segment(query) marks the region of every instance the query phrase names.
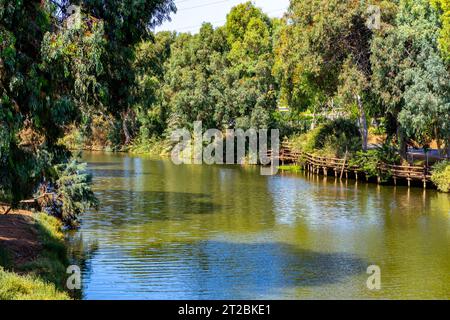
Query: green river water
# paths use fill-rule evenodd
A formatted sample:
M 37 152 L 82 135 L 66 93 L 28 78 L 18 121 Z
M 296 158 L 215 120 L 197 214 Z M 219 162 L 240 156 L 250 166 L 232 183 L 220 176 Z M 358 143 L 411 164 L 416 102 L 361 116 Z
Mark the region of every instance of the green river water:
M 69 235 L 69 246 L 76 263 L 82 266 L 82 298 L 87 299 L 362 299 L 439 298 L 450 299 L 450 195 L 419 188 L 393 187 L 349 181 L 298 174 L 281 174 L 269 177 L 260 175 L 257 167 L 190 165 L 177 166 L 166 160 L 107 153 L 85 153 L 84 157 L 94 178 L 96 193 L 101 202 L 101 210 L 84 214 L 80 230 Z M 381 271 L 381 290 L 367 289 L 367 267 L 377 264 Z

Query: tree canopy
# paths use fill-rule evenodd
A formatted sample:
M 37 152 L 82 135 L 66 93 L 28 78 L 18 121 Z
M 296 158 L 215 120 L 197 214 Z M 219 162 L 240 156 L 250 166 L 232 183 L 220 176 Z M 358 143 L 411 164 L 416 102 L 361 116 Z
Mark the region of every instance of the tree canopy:
M 150 39 L 152 35 L 150 28 L 168 18 L 170 13 L 176 10 L 172 0 L 130 1 L 36 1 L 0 0 L 0 199 L 16 205 L 23 198 L 31 195 L 42 181 L 51 177 L 50 171 L 56 164 L 67 162 L 70 152 L 57 141 L 64 135 L 66 124 L 87 122 L 93 113 L 104 110 L 115 115 L 128 111 L 134 100 L 133 90 L 137 83 L 133 66 L 135 46 L 144 39 Z M 80 7 L 77 17 L 68 11 L 72 4 Z M 80 19 L 75 23 L 71 23 L 70 19 Z

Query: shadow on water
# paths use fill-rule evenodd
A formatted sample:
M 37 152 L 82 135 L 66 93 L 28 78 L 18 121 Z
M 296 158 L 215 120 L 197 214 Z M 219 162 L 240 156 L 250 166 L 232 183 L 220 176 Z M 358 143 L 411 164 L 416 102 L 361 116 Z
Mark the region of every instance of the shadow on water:
M 87 167 L 90 169 L 96 169 L 100 167 L 106 167 L 117 166 L 117 162 L 91 162 L 87 164 Z
M 109 215 L 105 218 L 97 221 L 103 223 L 109 223 L 114 225 L 129 224 L 134 222 L 141 223 L 144 221 L 159 220 L 185 220 L 189 218 L 188 215 L 208 214 L 212 214 L 220 211 L 223 206 L 212 202 L 211 195 L 195 193 L 152 191 L 112 190 L 105 191 L 99 191 L 95 193 L 102 201 L 101 211 L 95 214 L 102 214 Z
M 236 279 L 231 281 L 234 285 L 239 284 L 255 289 L 268 287 L 305 286 L 315 286 L 338 282 L 348 276 L 363 273 L 368 264 L 355 255 L 344 253 L 322 253 L 300 248 L 293 245 L 279 242 L 269 243 L 237 243 L 217 241 L 203 241 L 189 250 L 199 261 L 199 268 L 204 272 L 210 273 L 214 277 L 213 281 L 222 282 L 221 286 L 226 284 L 229 279 Z
M 190 244 L 180 243 L 163 245 L 163 249 L 130 252 L 123 248 L 117 248 L 118 252 L 111 252 L 108 256 L 95 254 L 84 271 L 85 281 L 91 284 L 91 289 L 84 297 L 88 299 L 102 298 L 102 292 L 121 292 L 120 296 L 110 296 L 109 298 L 117 298 L 130 299 L 135 298 L 166 299 L 249 299 L 267 296 L 286 288 L 312 287 L 343 282 L 349 277 L 365 273 L 368 263 L 356 255 L 344 253 L 322 253 L 300 248 L 296 246 L 279 242 L 267 243 L 238 243 L 210 240 L 205 240 Z M 108 270 L 107 274 L 102 275 L 100 268 L 104 268 L 105 260 L 112 263 L 103 270 Z M 121 264 L 114 260 L 112 256 L 120 256 Z M 167 266 L 161 270 L 161 265 Z
M 90 174 L 96 178 L 135 178 L 141 176 L 148 176 L 152 174 L 150 173 L 140 172 L 135 170 L 115 169 L 98 169 L 88 168 L 88 170 L 87 170 Z

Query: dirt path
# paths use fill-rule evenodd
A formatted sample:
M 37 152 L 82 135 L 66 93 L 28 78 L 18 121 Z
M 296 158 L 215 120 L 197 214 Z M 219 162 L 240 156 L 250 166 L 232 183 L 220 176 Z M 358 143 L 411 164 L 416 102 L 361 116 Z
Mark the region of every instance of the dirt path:
M 5 249 L 10 253 L 13 264 L 18 265 L 34 260 L 40 251 L 41 249 L 41 245 L 38 239 L 38 234 L 34 226 L 34 220 L 31 212 L 20 210 L 22 211 L 14 211 L 9 213 L 8 215 L 0 214 L 0 247 Z

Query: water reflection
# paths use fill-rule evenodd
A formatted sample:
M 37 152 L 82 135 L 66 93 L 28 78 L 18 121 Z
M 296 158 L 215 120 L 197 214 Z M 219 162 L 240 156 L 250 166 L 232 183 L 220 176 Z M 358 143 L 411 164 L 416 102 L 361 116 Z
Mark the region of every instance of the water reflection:
M 322 177 L 284 174 L 272 177 L 262 177 L 256 167 L 204 166 L 175 166 L 169 161 L 108 154 L 85 154 L 94 175 L 95 190 L 102 203 L 101 211 L 84 215 L 81 228 L 73 237 L 81 237 L 85 245 L 93 243 L 93 249 L 83 263 L 83 297 L 87 299 L 116 298 L 150 299 L 315 298 L 450 298 L 450 249 L 450 196 L 429 190 L 386 187 Z M 382 291 L 370 293 L 365 286 L 367 266 L 377 263 L 382 269 Z
M 254 298 L 267 296 L 287 287 L 310 286 L 319 286 L 344 281 L 346 277 L 364 273 L 367 263 L 355 256 L 344 253 L 322 253 L 301 249 L 295 246 L 282 243 L 235 243 L 216 241 L 200 241 L 194 244 L 163 244 L 156 250 L 141 251 L 136 259 L 136 252 L 121 252 L 120 256 L 112 257 L 102 253 L 96 256 L 85 273 L 88 286 L 86 297 L 90 299 L 102 299 L 105 291 L 111 290 L 111 287 L 120 288 L 127 287 L 126 291 L 112 293 L 114 297 L 126 298 L 161 299 L 183 299 L 187 298 L 210 299 Z M 103 271 L 104 264 L 109 266 Z M 164 268 L 160 268 L 163 262 Z

